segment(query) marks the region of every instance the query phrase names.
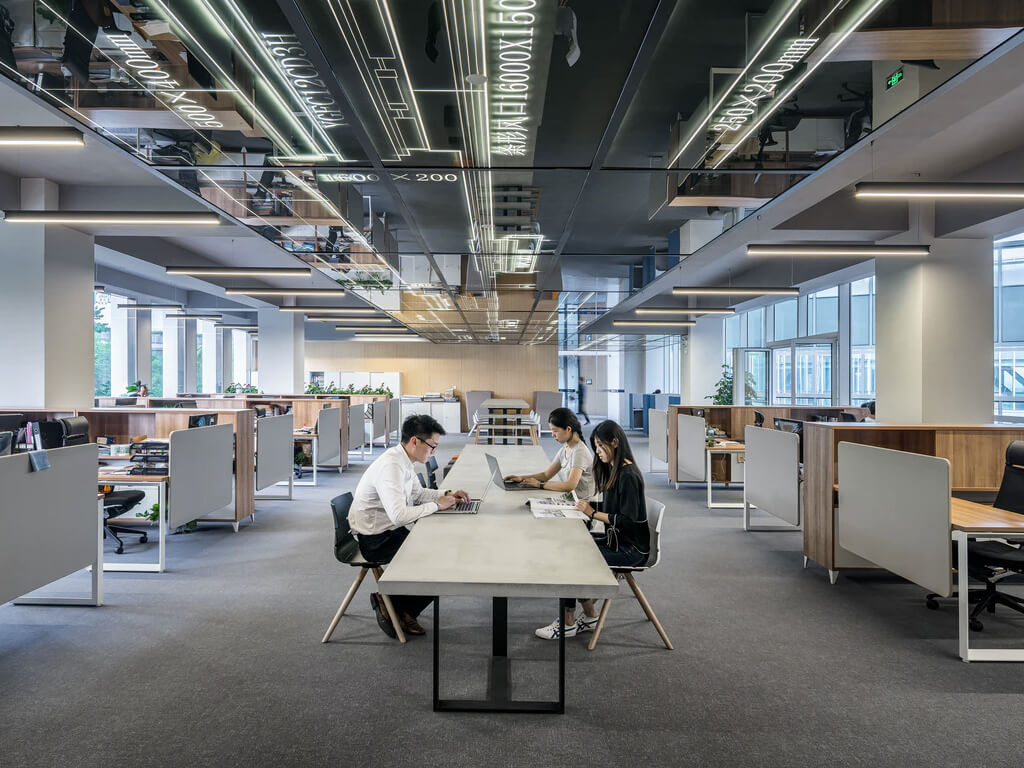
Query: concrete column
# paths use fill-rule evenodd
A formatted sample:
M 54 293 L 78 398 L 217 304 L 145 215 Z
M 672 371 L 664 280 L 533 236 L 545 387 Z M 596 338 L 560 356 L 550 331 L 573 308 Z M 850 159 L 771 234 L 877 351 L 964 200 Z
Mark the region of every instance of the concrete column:
M 892 423 L 990 423 L 993 418 L 993 245 L 991 239 L 932 239 L 930 256 L 920 259 L 876 259 L 876 370 L 877 420 Z
M 302 393 L 303 389 L 304 363 L 304 318 L 300 313 L 282 312 L 276 309 L 260 309 L 258 313 L 259 357 L 259 387 L 264 392 L 278 394 Z
M 180 358 L 179 371 L 183 372 L 182 391 L 186 393 L 195 393 L 199 391 L 199 385 L 197 359 L 197 321 L 193 319 L 184 319 L 180 328 L 179 345 L 179 354 Z
M 163 351 L 163 397 L 175 397 L 180 390 L 179 362 L 179 328 L 182 321 L 175 318 L 165 317 L 162 337 Z
M 210 393 L 217 391 L 217 379 L 219 374 L 217 340 L 218 332 L 211 323 L 205 322 L 201 324 L 197 323 L 197 344 L 202 350 L 202 370 L 197 371 L 197 382 L 200 387 L 199 392 Z
M 223 392 L 225 387 L 234 381 L 233 376 L 233 331 L 229 329 L 219 329 L 217 333 L 217 374 L 216 391 Z
M 715 384 L 721 376 L 722 371 L 724 343 L 724 320 L 722 316 L 705 316 L 697 319 L 695 325 L 690 327 L 688 341 L 682 352 L 681 400 L 683 405 L 697 405 L 710 403 L 705 398 L 714 392 Z
M 9 224 L 0 222 L 0 241 L 3 245 L 0 274 L 4 297 L 0 304 L 0 358 L 4 362 L 6 375 L 0 376 L 0 403 L 14 407 L 35 407 L 40 408 L 91 407 L 94 395 L 94 340 L 93 319 L 94 241 L 92 236 L 59 225 Z M 29 209 L 56 209 L 56 185 L 44 180 L 23 180 L 21 187 L 21 207 Z
M 135 310 L 135 377 L 152 390 L 152 314 L 150 310 Z

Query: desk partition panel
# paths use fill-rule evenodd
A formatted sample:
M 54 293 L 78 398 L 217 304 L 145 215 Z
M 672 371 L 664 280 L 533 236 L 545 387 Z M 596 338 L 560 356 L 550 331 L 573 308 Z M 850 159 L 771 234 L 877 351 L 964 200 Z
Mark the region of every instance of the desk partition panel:
M 229 424 L 173 431 L 170 435 L 168 502 L 170 512 L 168 525 L 172 529 L 220 510 L 232 502 L 233 470 L 233 427 Z
M 799 464 L 798 454 L 800 437 L 796 434 L 770 429 L 747 426 L 745 432 L 744 498 L 746 502 L 771 515 L 796 526 L 800 524 Z
M 98 448 L 95 443 L 46 451 L 50 468 L 32 473 L 28 453 L 0 457 L 0 597 L 0 603 L 4 603 L 78 571 L 96 562 L 99 519 L 97 511 L 97 482 Z
M 385 402 L 378 401 L 373 403 L 372 408 L 372 440 L 386 437 L 386 432 L 387 408 Z
M 397 433 L 398 440 L 400 439 L 401 427 L 401 401 L 398 397 L 388 400 L 388 435 L 390 439 L 391 433 Z
M 648 413 L 649 427 L 649 448 L 651 457 L 662 462 L 668 462 L 668 449 L 667 438 L 668 414 L 667 410 L 650 409 Z
M 366 443 L 365 432 L 365 405 L 361 403 L 354 403 L 349 406 L 349 450 L 358 450 Z
M 837 517 L 838 542 L 845 549 L 875 564 L 940 595 L 949 596 L 952 591 L 952 558 L 950 538 L 950 516 L 951 482 L 950 463 L 947 459 L 853 443 L 841 442 L 838 447 L 840 484 Z
M 256 419 L 256 490 L 261 490 L 271 486 L 278 482 L 286 481 L 291 477 L 294 460 L 293 429 L 293 414 L 279 415 Z
M 680 414 L 677 417 L 678 428 L 677 433 L 677 465 L 680 482 L 701 482 L 705 480 L 706 466 L 706 450 L 707 428 L 704 418 Z
M 322 465 L 336 460 L 340 461 L 341 450 L 340 429 L 340 421 L 341 409 L 334 407 L 320 409 L 317 418 L 318 464 Z

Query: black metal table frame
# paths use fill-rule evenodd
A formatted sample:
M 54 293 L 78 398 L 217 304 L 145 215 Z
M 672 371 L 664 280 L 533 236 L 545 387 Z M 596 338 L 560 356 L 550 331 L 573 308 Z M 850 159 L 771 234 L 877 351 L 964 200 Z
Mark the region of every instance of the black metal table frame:
M 563 714 L 565 710 L 565 636 L 564 613 L 561 598 L 558 602 L 559 642 L 559 691 L 557 701 L 518 701 L 511 698 L 511 668 L 508 653 L 508 628 L 507 597 L 492 597 L 492 650 L 488 678 L 487 697 L 483 699 L 442 699 L 439 694 L 440 676 L 440 628 L 439 597 L 435 597 L 433 616 L 433 710 L 451 712 L 498 712 Z

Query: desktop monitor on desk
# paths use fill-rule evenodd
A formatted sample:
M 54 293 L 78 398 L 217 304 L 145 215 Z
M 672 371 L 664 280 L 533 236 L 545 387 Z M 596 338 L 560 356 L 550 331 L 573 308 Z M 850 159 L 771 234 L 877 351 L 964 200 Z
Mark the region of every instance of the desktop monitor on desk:
M 254 406 L 253 410 L 255 411 L 255 415 L 257 419 L 264 418 L 267 416 L 267 408 L 262 406 Z
M 0 416 L 0 432 L 4 432 L 9 431 L 16 434 L 21 427 L 25 424 L 25 418 L 23 414 L 17 413 L 2 413 Z
M 188 424 L 188 428 L 192 428 L 210 426 L 217 424 L 217 414 L 195 414 L 189 416 Z

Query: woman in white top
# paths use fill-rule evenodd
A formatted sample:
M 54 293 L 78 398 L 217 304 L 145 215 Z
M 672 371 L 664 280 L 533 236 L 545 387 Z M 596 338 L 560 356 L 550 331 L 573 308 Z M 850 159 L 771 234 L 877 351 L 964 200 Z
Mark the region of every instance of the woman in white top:
M 562 492 L 575 491 L 580 500 L 590 498 L 596 492 L 593 471 L 593 454 L 582 438 L 582 430 L 577 417 L 572 411 L 566 408 L 557 408 L 550 413 L 548 421 L 554 439 L 563 446 L 558 452 L 552 464 L 544 471 L 528 475 L 509 475 L 504 480 L 518 482 L 545 490 Z

